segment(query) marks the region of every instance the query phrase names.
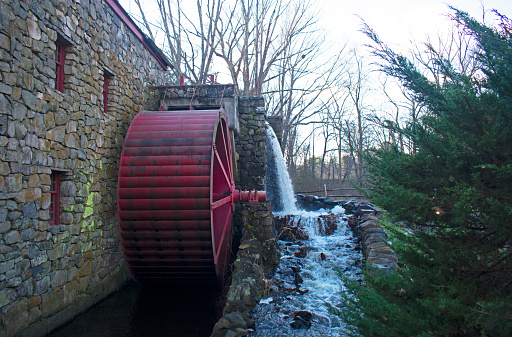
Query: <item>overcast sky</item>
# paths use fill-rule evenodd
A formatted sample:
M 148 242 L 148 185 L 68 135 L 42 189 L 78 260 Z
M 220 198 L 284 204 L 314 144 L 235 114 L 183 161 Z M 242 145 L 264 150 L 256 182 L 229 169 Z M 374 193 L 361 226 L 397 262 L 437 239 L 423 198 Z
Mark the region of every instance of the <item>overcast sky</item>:
M 365 20 L 377 33 L 381 39 L 388 44 L 408 49 L 409 41 L 413 39 L 418 42 L 424 42 L 427 35 L 434 37 L 439 32 L 447 32 L 451 24 L 445 14 L 450 13 L 449 5 L 467 12 L 472 16 L 481 21 L 484 7 L 487 10 L 496 9 L 501 13 L 512 18 L 512 0 L 425 0 L 421 1 L 413 0 L 315 0 L 321 13 L 321 23 L 328 31 L 331 39 L 335 41 L 339 39 L 347 38 L 353 43 L 363 44 L 367 42 L 366 37 L 358 31 L 361 27 L 361 19 Z M 485 21 L 494 20 L 495 16 L 491 13 L 487 13 Z
M 494 15 L 490 13 L 490 9 L 496 9 L 512 19 L 512 0 L 371 0 L 310 0 L 314 5 L 320 14 L 319 23 L 321 27 L 325 29 L 330 40 L 341 45 L 349 40 L 354 44 L 363 44 L 368 42 L 365 36 L 360 32 L 361 26 L 361 19 L 365 20 L 387 44 L 408 49 L 412 38 L 417 42 L 424 42 L 427 35 L 435 36 L 440 32 L 448 32 L 451 24 L 446 15 L 450 12 L 449 5 L 467 12 L 472 16 L 481 21 L 484 7 L 487 11 L 486 21 L 495 19 Z M 151 11 L 159 11 L 154 5 L 154 0 L 140 0 L 144 8 L 149 9 L 146 15 L 151 21 Z M 134 12 L 139 17 L 139 11 L 134 4 L 133 0 L 119 0 L 126 10 Z M 195 0 L 181 0 L 183 5 L 191 7 L 190 11 L 195 11 Z

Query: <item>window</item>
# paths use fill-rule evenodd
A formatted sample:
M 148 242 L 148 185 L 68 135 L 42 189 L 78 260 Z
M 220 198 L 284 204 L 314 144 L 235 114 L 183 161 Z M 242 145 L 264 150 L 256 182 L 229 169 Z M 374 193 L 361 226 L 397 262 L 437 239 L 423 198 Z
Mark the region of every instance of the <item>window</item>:
M 105 73 L 103 77 L 104 81 L 103 88 L 103 101 L 104 109 L 103 107 L 104 113 L 107 113 L 108 101 L 108 90 L 109 80 L 109 76 Z
M 64 74 L 65 52 L 65 45 L 60 41 L 56 41 L 56 60 L 55 58 L 56 66 L 56 88 L 58 91 L 63 92 L 64 90 Z
M 55 71 L 56 71 L 55 89 L 61 92 L 64 92 L 64 70 L 66 58 L 66 48 L 72 47 L 76 47 L 76 44 L 68 37 L 64 34 L 58 29 L 56 29 L 57 33 L 57 40 L 55 41 L 56 47 L 56 53 L 55 57 L 56 67 Z
M 103 80 L 104 80 L 103 85 L 103 109 L 104 113 L 107 113 L 108 105 L 108 101 L 109 87 L 111 79 L 114 77 L 114 73 L 106 67 L 103 67 L 103 73 L 104 71 Z
M 49 210 L 50 214 L 49 223 L 51 225 L 59 225 L 60 215 L 60 178 L 61 172 L 53 171 L 51 175 L 50 190 L 49 192 L 51 196 L 50 208 Z

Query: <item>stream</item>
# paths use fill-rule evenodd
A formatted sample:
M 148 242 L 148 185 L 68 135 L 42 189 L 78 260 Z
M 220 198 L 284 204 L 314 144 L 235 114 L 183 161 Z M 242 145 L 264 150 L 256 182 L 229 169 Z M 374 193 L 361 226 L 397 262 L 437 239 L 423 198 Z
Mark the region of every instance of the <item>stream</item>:
M 333 267 L 339 268 L 346 275 L 356 279 L 361 278 L 361 262 L 362 258 L 359 246 L 347 224 L 348 215 L 344 214 L 344 209 L 338 206 L 329 212 L 297 212 L 293 214 L 276 213 L 275 218 L 280 236 L 281 260 L 273 278 L 268 281 L 269 287 L 268 297 L 261 300 L 254 313 L 256 325 L 250 336 L 264 337 L 287 336 L 343 336 L 343 322 L 336 316 L 327 311 L 326 303 L 336 306 L 340 305 L 340 297 L 341 283 Z
M 338 268 L 344 275 L 360 280 L 362 256 L 359 245 L 348 226 L 347 221 L 349 216 L 341 206 L 336 206 L 331 210 L 322 210 L 314 212 L 301 211 L 297 209 L 293 186 L 276 136 L 272 128 L 267 123 L 267 162 L 266 189 L 272 205 L 281 254 L 280 262 L 272 278 L 266 281 L 266 289 L 264 297 L 256 307 L 253 316 L 256 325 L 250 335 L 255 337 L 304 336 L 343 336 L 343 323 L 339 318 L 328 311 L 326 304 L 341 306 L 339 293 L 342 289 L 341 281 L 334 268 Z

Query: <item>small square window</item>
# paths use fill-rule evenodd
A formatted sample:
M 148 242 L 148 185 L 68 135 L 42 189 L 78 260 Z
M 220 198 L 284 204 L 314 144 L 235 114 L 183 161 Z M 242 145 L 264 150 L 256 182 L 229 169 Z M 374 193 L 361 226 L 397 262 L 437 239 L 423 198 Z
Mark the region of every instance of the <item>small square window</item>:
M 60 184 L 61 172 L 53 171 L 51 175 L 50 191 L 49 192 L 51 196 L 50 208 L 49 211 L 50 215 L 49 222 L 50 225 L 59 225 L 60 219 Z

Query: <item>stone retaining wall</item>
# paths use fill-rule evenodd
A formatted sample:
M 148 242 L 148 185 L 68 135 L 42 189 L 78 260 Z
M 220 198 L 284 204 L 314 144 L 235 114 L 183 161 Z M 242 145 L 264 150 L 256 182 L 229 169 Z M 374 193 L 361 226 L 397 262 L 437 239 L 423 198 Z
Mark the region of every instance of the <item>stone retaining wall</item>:
M 283 120 L 283 116 L 267 116 L 266 120 L 272 128 L 273 129 L 280 144 L 282 143 Z
M 398 268 L 398 260 L 396 255 L 387 241 L 388 237 L 382 228 L 379 223 L 379 219 L 375 216 L 375 212 L 370 209 L 365 210 L 358 210 L 357 216 L 349 218 L 348 224 L 356 235 L 360 239 L 366 266 L 369 266 L 378 270 L 389 271 L 396 271 Z
M 116 218 L 116 196 L 118 164 L 124 136 L 132 119 L 141 108 L 143 100 L 143 87 L 150 82 L 154 84 L 162 83 L 164 69 L 149 49 L 134 34 L 104 0 L 25 0 L 18 1 L 0 0 L 0 322 L 0 336 L 40 336 L 58 326 L 116 289 L 129 278 L 120 247 Z M 60 171 L 60 225 L 49 225 L 51 197 L 50 175 Z M 56 90 L 56 40 L 65 41 L 64 84 L 63 92 Z M 103 86 L 105 74 L 110 75 L 107 114 L 103 110 Z

